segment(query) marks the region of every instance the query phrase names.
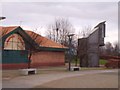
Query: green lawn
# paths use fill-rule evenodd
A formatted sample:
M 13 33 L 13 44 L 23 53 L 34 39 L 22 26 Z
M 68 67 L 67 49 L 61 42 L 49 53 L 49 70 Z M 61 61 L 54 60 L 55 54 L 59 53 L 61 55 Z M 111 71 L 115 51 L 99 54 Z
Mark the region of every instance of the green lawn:
M 102 59 L 101 58 L 99 62 L 101 66 L 102 65 L 105 65 L 107 62 L 107 60 Z
M 99 61 L 100 65 L 105 65 L 107 62 L 107 60 L 101 59 Z M 74 60 L 72 60 L 72 62 L 74 65 L 76 61 Z M 79 60 L 77 62 L 79 65 Z

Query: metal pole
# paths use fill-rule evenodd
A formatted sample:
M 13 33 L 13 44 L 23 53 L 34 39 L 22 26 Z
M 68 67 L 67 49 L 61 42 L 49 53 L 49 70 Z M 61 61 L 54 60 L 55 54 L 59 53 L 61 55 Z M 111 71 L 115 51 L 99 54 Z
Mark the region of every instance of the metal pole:
M 69 72 L 71 69 L 71 46 L 72 36 L 74 36 L 74 34 L 70 34 L 69 36 L 68 34 L 69 42 Z
M 69 35 L 69 72 L 71 69 L 71 61 L 70 50 L 70 46 L 71 42 L 70 37 Z

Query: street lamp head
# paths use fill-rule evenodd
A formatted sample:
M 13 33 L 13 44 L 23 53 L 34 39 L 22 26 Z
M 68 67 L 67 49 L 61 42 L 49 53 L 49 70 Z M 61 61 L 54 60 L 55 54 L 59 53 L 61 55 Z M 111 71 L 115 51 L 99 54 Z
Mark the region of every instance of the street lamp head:
M 68 37 L 76 35 L 74 34 L 70 34 L 66 36 L 68 36 Z
M 0 17 L 0 20 L 6 19 L 6 17 Z

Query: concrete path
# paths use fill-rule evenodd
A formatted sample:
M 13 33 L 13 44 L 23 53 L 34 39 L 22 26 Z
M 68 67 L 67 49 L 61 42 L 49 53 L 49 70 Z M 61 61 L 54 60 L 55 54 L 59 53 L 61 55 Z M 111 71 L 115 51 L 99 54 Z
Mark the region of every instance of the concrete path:
M 88 70 L 84 71 L 70 72 L 57 73 L 43 74 L 32 75 L 26 76 L 22 76 L 11 79 L 4 79 L 3 77 L 2 83 L 2 87 L 5 88 L 32 88 L 38 85 L 41 85 L 48 82 L 64 78 L 79 76 L 82 76 L 88 74 L 94 74 L 101 73 L 114 72 L 118 72 L 118 70 L 114 70 L 116 69 L 112 70 Z

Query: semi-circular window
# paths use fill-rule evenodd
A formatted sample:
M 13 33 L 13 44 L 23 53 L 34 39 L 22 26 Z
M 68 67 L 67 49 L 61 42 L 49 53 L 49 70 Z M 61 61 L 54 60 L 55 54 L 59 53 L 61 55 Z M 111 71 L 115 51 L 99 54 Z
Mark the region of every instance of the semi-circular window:
M 21 36 L 17 34 L 14 34 L 10 36 L 5 40 L 4 47 L 4 49 L 11 50 L 25 50 L 25 44 Z

